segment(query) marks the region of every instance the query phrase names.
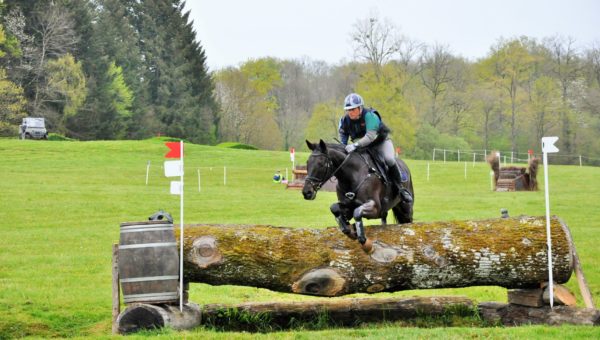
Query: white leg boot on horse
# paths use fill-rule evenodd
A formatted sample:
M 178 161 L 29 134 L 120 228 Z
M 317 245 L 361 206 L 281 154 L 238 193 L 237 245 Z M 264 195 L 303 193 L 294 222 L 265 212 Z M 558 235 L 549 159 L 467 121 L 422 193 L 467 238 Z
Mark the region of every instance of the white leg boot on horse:
M 365 231 L 364 225 L 362 219 L 363 217 L 376 215 L 376 214 L 379 209 L 373 200 L 371 200 L 358 207 L 354 210 L 353 217 L 355 221 L 356 230 L 356 234 L 359 242 L 362 248 L 366 253 L 371 253 L 373 246 L 373 241 L 367 238 Z

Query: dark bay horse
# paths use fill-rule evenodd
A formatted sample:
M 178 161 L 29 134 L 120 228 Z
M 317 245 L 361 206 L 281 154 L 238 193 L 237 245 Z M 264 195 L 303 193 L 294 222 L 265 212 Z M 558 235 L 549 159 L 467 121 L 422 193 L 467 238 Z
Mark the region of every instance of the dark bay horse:
M 392 208 L 396 223 L 410 223 L 413 219 L 413 202 L 409 203 L 403 202 L 397 194 L 393 192 L 391 183 L 386 183 L 383 179 L 369 154 L 360 150 L 347 154 L 344 145 L 328 143 L 322 140 L 317 144 L 306 142 L 312 152 L 307 162 L 307 175 L 302 192 L 305 199 L 310 200 L 315 199 L 317 192 L 323 184 L 333 176 L 337 177 L 338 183 L 336 189 L 339 202 L 332 204 L 330 208 L 342 232 L 352 238 L 357 238 L 364 248 L 367 241 L 362 218 L 373 219 L 380 218 L 383 225 L 387 223 L 388 210 Z M 410 171 L 404 162 L 398 158 L 397 162 L 403 174 L 404 187 L 414 196 L 413 186 Z M 355 232 L 349 222 L 353 217 L 355 222 Z

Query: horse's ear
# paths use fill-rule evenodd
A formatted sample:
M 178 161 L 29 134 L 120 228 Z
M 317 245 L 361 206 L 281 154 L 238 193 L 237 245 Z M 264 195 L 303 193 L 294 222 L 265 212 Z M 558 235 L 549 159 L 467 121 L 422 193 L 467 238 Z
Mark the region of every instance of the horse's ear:
M 322 152 L 326 153 L 327 151 L 327 147 L 325 142 L 321 139 L 319 143 L 319 146 Z
M 317 145 L 313 144 L 307 140 L 305 140 L 308 147 L 311 151 L 315 149 L 317 147 L 315 146 Z

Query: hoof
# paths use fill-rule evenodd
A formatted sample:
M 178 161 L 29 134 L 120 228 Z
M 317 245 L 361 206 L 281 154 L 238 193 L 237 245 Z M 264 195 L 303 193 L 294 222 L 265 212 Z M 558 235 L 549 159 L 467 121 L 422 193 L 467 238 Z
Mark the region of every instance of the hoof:
M 373 250 L 373 241 L 371 239 L 367 239 L 364 244 L 361 245 L 363 250 L 368 254 Z

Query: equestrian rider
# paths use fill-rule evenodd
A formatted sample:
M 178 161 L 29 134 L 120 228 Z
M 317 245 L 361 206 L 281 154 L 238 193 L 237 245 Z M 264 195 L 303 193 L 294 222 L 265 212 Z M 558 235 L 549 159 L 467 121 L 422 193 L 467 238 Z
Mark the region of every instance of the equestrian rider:
M 393 143 L 388 137 L 389 130 L 382 121 L 377 111 L 370 109 L 365 109 L 363 100 L 361 96 L 355 93 L 351 93 L 344 99 L 344 105 L 345 115 L 340 119 L 339 128 L 339 132 L 342 144 L 346 145 L 345 149 L 349 154 L 359 148 L 363 148 L 371 145 L 378 153 L 382 155 L 388 168 L 388 174 L 393 184 L 396 193 L 400 195 L 403 201 L 408 202 L 412 202 L 412 197 L 402 184 L 400 170 L 396 162 Z M 353 142 L 348 144 L 349 137 Z

